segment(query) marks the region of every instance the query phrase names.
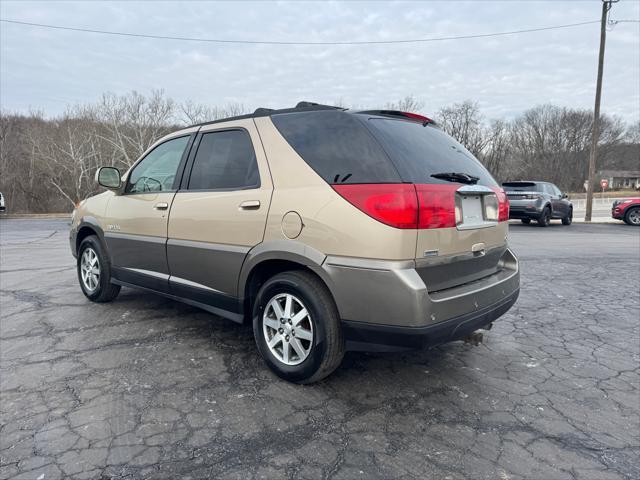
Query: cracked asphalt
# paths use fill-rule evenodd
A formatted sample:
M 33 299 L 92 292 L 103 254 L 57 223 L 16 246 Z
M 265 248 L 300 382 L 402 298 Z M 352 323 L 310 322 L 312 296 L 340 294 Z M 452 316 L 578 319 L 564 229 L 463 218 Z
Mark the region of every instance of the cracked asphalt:
M 493 326 L 482 346 L 474 347 L 458 342 L 427 351 L 398 354 L 347 354 L 342 366 L 323 383 L 301 387 L 281 381 L 267 370 L 255 350 L 251 330 L 174 301 L 124 288 L 113 304 L 93 305 L 81 295 L 67 241 L 68 221 L 2 219 L 0 223 L 0 479 L 16 479 L 261 478 L 388 479 L 639 479 L 640 467 L 640 230 L 620 224 L 537 227 L 512 225 L 509 239 L 521 261 L 522 293 L 515 307 Z

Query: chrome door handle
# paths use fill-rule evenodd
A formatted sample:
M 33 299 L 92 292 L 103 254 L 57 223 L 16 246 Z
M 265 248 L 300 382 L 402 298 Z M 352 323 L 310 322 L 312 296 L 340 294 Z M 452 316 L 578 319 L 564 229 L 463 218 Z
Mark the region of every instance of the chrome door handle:
M 159 202 L 161 203 L 157 203 L 154 207 L 154 209 L 159 210 L 167 210 L 169 205 L 165 202 Z
M 247 210 L 252 210 L 259 209 L 261 204 L 259 200 L 248 200 L 250 201 L 245 201 L 243 202 L 239 205 L 240 209 Z

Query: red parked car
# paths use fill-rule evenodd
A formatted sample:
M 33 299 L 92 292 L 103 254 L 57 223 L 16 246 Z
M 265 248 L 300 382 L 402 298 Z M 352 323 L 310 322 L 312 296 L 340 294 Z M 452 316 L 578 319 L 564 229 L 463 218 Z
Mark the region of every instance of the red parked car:
M 621 220 L 630 225 L 636 226 L 640 226 L 640 198 L 631 198 L 629 199 L 615 200 L 612 206 L 612 217 Z

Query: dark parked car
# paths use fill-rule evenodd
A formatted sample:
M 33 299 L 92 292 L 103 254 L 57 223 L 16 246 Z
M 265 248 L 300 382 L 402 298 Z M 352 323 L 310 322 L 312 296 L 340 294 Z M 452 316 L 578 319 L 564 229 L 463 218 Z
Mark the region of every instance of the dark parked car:
M 640 226 L 640 198 L 631 198 L 627 199 L 623 199 L 614 201 L 612 207 L 612 218 L 622 220 L 629 225 Z
M 501 184 L 508 196 L 510 207 L 509 219 L 520 219 L 523 223 L 528 224 L 533 220 L 537 221 L 538 226 L 547 227 L 552 219 L 561 219 L 563 226 L 572 224 L 573 207 L 566 194 L 562 193 L 553 183 L 534 181 L 518 181 L 516 182 L 506 182 Z

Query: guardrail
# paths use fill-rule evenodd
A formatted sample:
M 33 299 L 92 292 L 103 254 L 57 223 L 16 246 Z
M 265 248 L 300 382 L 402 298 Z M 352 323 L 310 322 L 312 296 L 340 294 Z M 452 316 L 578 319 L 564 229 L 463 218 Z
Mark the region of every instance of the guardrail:
M 595 208 L 610 208 L 615 200 L 625 200 L 625 197 L 602 197 L 594 195 L 592 207 Z M 576 200 L 570 198 L 570 200 L 573 205 L 575 210 L 586 210 L 586 199 L 574 199 Z

